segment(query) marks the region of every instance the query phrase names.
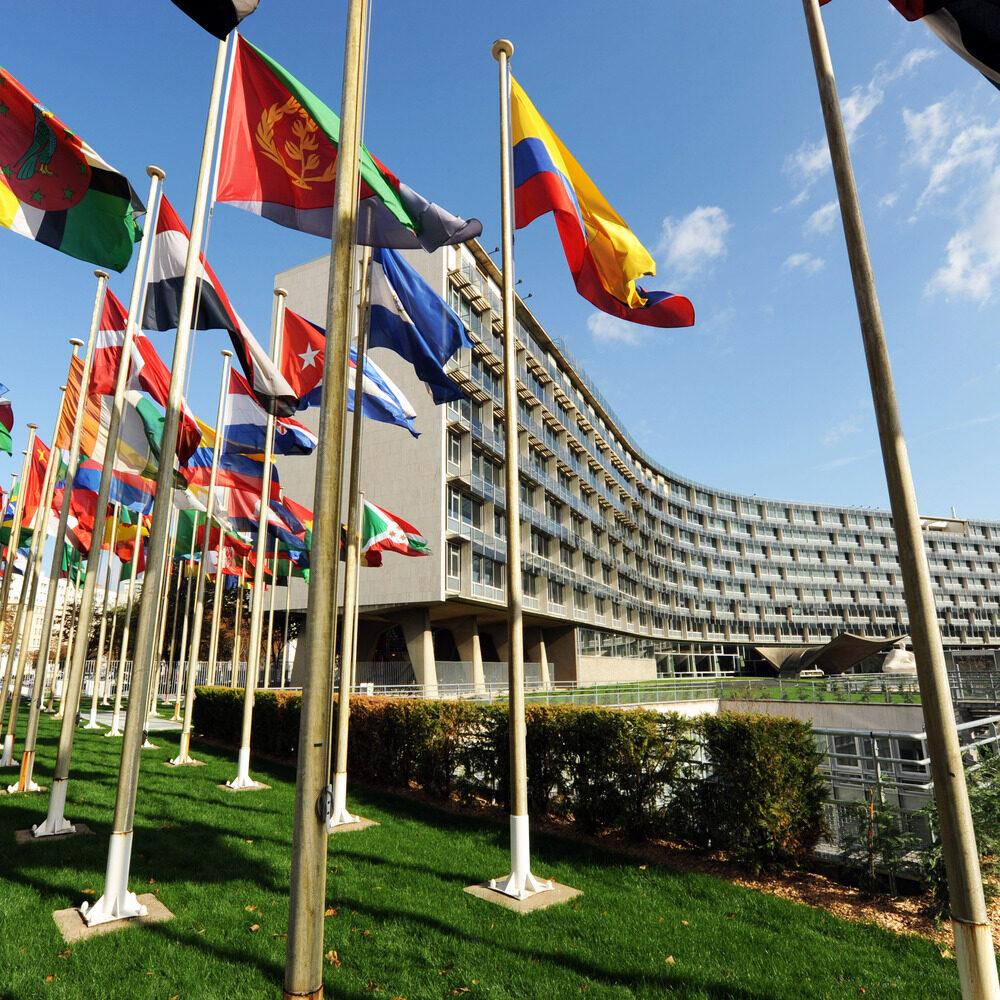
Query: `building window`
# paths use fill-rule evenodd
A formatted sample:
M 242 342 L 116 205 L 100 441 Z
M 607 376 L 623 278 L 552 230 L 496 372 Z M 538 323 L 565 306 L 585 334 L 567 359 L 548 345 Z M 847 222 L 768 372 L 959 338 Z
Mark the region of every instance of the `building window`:
M 563 543 L 560 546 L 560 561 L 563 566 L 572 568 L 574 559 L 574 552 L 573 548 Z
M 558 605 L 564 605 L 564 585 L 556 580 L 548 579 L 548 596 L 549 602 Z
M 535 488 L 529 484 L 522 481 L 520 483 L 520 499 L 522 504 L 529 507 L 534 508 L 534 504 Z
M 447 458 L 449 465 L 457 467 L 461 464 L 461 439 L 459 435 L 453 432 L 448 432 L 448 446 Z
M 558 524 L 562 524 L 563 505 L 546 495 L 545 504 L 545 510 L 546 516 Z
M 459 546 L 449 542 L 448 549 L 447 575 L 449 584 L 460 585 L 461 581 L 461 550 Z
M 524 596 L 533 598 L 537 598 L 538 594 L 538 574 L 525 571 L 522 574 Z
M 603 617 L 606 612 L 606 599 L 603 597 L 595 597 L 595 611 L 597 616 Z
M 506 538 L 506 529 L 505 516 L 504 512 L 498 511 L 494 511 L 494 534 L 499 538 Z
M 587 603 L 586 598 L 587 598 L 586 591 L 580 588 L 574 588 L 574 608 L 577 610 L 582 611 L 586 610 Z
M 532 553 L 545 558 L 549 558 L 549 547 L 550 541 L 548 537 L 536 529 L 531 529 L 530 537 L 531 549 Z
M 491 558 L 478 554 L 473 554 L 473 582 L 497 589 L 503 587 L 503 566 Z

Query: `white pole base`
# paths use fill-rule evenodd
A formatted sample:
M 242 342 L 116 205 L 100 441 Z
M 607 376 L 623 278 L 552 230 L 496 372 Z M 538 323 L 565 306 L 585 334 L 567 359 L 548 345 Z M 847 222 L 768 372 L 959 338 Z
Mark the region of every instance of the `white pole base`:
M 105 727 L 92 718 L 82 727 L 86 730 L 93 730 L 102 729 Z
M 64 717 L 64 711 L 62 707 L 53 715 L 53 719 L 57 721 L 61 721 Z
M 4 737 L 2 757 L 0 755 L 0 768 L 13 767 L 19 766 L 19 762 L 14 759 L 12 754 L 14 739 L 14 734 L 6 734 Z
M 148 915 L 148 909 L 139 902 L 135 894 L 128 890 L 132 833 L 113 833 L 110 838 L 104 894 L 92 904 L 85 902 L 80 907 L 81 915 L 89 927 L 113 921 Z
M 7 786 L 7 794 L 11 795 L 23 793 L 30 793 L 39 792 L 43 789 L 30 777 L 22 789 L 19 781 Z
M 141 744 L 141 749 L 159 749 L 158 745 L 151 742 L 147 736 L 142 745 Z
M 338 827 L 354 824 L 361 818 L 352 814 L 347 809 L 346 802 L 347 774 L 338 772 L 334 777 L 334 794 L 332 812 L 326 823 L 326 828 L 328 833 L 332 832 Z
M 240 747 L 238 754 L 238 772 L 236 777 L 225 784 L 234 790 L 241 789 L 247 789 L 257 787 L 259 783 L 250 777 L 249 771 L 250 755 L 250 747 Z
M 65 819 L 64 813 L 69 781 L 55 779 L 52 786 L 47 816 L 43 823 L 32 825 L 32 836 L 36 838 L 76 833 L 76 827 Z
M 190 755 L 190 733 L 182 732 L 180 739 L 178 755 L 167 762 L 173 766 L 193 766 L 201 763 Z
M 509 875 L 500 879 L 491 879 L 488 886 L 492 889 L 519 900 L 524 900 L 538 893 L 553 890 L 553 883 L 548 880 L 537 879 L 530 870 L 529 823 L 528 816 L 510 815 L 510 834 L 512 869 Z

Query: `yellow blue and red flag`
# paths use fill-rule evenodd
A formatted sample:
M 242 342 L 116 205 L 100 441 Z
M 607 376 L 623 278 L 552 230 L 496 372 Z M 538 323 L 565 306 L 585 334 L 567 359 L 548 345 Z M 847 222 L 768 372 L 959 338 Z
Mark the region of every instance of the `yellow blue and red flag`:
M 542 214 L 552 212 L 578 292 L 596 307 L 623 320 L 661 328 L 687 327 L 694 324 L 694 307 L 688 298 L 668 292 L 648 291 L 636 283 L 639 278 L 655 274 L 655 262 L 649 252 L 604 197 L 587 174 L 548 125 L 517 82 L 511 79 L 515 227 L 524 228 Z

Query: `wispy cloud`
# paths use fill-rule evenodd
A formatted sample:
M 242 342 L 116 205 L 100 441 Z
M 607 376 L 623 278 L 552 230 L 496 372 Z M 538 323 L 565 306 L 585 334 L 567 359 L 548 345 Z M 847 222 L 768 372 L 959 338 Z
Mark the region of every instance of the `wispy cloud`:
M 588 318 L 587 326 L 594 341 L 600 344 L 622 344 L 634 347 L 640 343 L 641 335 L 645 328 L 632 324 L 603 312 L 593 312 Z
M 826 203 L 811 214 L 806 221 L 803 228 L 806 234 L 821 235 L 829 233 L 833 228 L 839 216 L 839 203 L 834 200 Z
M 803 271 L 807 274 L 815 274 L 822 270 L 825 266 L 825 260 L 815 256 L 807 252 L 793 253 L 784 260 L 782 267 L 785 270 L 799 270 Z
M 824 447 L 832 447 L 838 444 L 843 440 L 860 432 L 861 428 L 861 424 L 860 420 L 856 415 L 843 420 L 829 428 L 822 438 L 822 443 Z
M 834 471 L 841 468 L 861 462 L 869 460 L 878 453 L 876 449 L 872 449 L 867 451 L 853 455 L 840 457 L 818 464 L 814 466 L 815 471 L 823 473 Z
M 682 278 L 689 278 L 702 271 L 710 264 L 726 255 L 727 249 L 726 239 L 732 227 L 725 210 L 718 206 L 700 206 L 681 219 L 668 217 L 663 220 L 661 234 L 657 249 L 663 256 L 663 266 L 669 272 Z

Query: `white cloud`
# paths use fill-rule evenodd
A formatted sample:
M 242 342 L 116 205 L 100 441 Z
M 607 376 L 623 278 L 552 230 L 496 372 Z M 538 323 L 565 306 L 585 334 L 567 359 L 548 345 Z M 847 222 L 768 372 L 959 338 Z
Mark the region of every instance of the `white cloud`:
M 953 126 L 954 121 L 944 100 L 930 105 L 920 112 L 915 112 L 907 108 L 902 111 L 909 157 L 912 161 L 924 167 L 929 167 L 940 153 Z
M 823 437 L 822 442 L 825 447 L 831 447 L 839 443 L 844 439 L 860 432 L 861 428 L 858 417 L 850 417 L 836 424 L 829 429 Z
M 804 232 L 815 235 L 828 234 L 833 228 L 839 215 L 839 203 L 834 200 L 825 204 L 811 214 L 804 225 Z
M 878 205 L 880 209 L 889 209 L 895 206 L 899 200 L 899 196 L 898 192 L 890 192 L 885 195 L 879 200 Z
M 967 298 L 981 303 L 989 300 L 993 294 L 994 282 L 1000 279 L 1000 170 L 996 170 L 978 198 L 970 205 L 966 217 L 970 220 L 952 236 L 946 247 L 946 261 L 932 276 L 925 289 L 926 294 L 941 293 L 948 297 Z
M 978 120 L 963 125 L 956 131 L 946 149 L 942 150 L 930 166 L 929 178 L 925 189 L 920 198 L 920 204 L 946 191 L 959 172 L 970 169 L 974 172 L 991 172 L 996 164 L 1000 150 L 1000 120 L 990 125 Z
M 782 266 L 784 270 L 801 270 L 808 274 L 815 274 L 822 270 L 825 266 L 825 260 L 814 256 L 806 252 L 795 253 L 786 258 Z
M 664 255 L 663 264 L 666 270 L 682 278 L 688 278 L 701 271 L 712 262 L 725 256 L 727 251 L 726 238 L 732 227 L 725 210 L 717 206 L 700 206 L 680 220 L 670 217 L 664 218 L 657 250 Z
M 587 325 L 593 339 L 598 343 L 611 343 L 626 344 L 632 346 L 639 344 L 642 329 L 633 324 L 603 312 L 594 312 L 588 317 Z

